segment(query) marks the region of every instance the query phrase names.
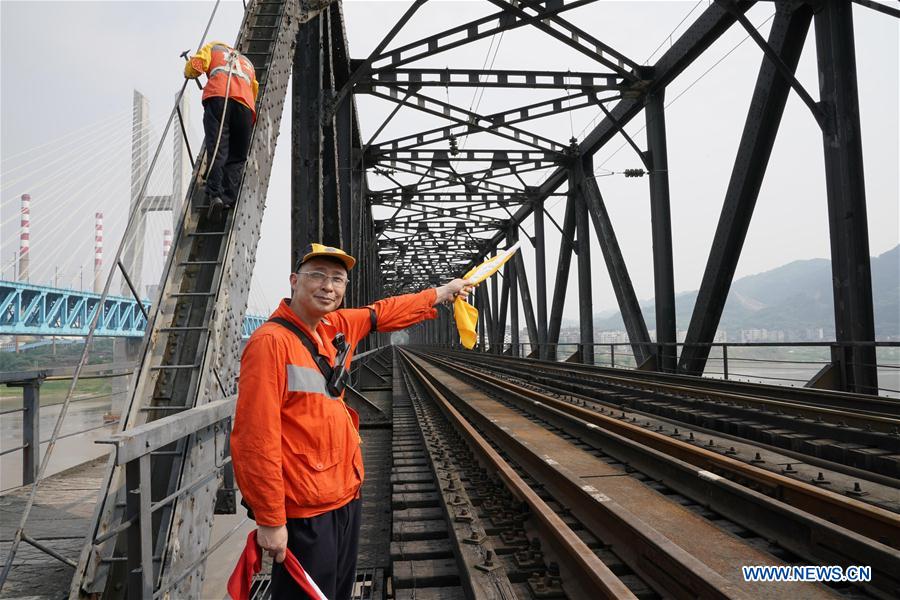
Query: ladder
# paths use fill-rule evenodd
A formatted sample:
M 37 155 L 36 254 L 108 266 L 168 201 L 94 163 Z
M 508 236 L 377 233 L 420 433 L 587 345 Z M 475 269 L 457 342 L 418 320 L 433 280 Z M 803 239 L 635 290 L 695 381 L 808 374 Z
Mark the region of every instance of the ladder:
M 333 0 L 254 0 L 248 5 L 238 38 L 255 69 L 259 86 L 256 124 L 236 206 L 218 221 L 209 221 L 204 191 L 198 183 L 198 173 L 205 172 L 206 153 L 201 151 L 162 279 L 160 298 L 148 322 L 141 358 L 130 383 L 130 399 L 120 425 L 122 431 L 231 396 L 238 369 L 242 330 L 270 173 L 299 26 L 324 11 Z M 228 455 L 228 427 L 202 430 L 151 453 L 150 490 L 141 487 L 140 495 L 150 494 L 150 502 L 161 506 L 152 515 L 152 566 L 144 564 L 141 569 L 152 569 L 155 594 L 176 598 L 199 597 L 223 463 Z M 125 472 L 110 458 L 93 519 L 70 589 L 70 598 L 124 598 L 127 590 L 127 538 Z

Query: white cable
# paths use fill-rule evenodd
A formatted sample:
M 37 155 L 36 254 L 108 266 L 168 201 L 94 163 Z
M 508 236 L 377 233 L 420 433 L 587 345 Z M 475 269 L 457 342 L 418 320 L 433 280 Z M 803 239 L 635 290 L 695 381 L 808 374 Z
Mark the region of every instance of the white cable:
M 60 193 L 65 195 L 63 199 L 57 199 L 57 194 L 40 193 L 41 200 L 50 204 L 55 204 L 70 214 L 79 214 L 90 213 L 86 206 L 107 196 L 107 190 L 119 183 L 114 178 L 106 178 L 100 189 L 94 184 L 98 178 L 92 174 L 98 170 L 102 171 L 121 172 L 128 166 L 126 162 L 129 157 L 123 152 L 113 146 L 109 152 L 113 158 L 108 162 L 103 156 L 94 163 L 100 166 L 84 173 L 82 178 L 88 182 L 77 190 L 64 189 Z M 40 234 L 37 240 L 46 239 L 55 241 L 53 247 L 60 250 L 68 250 L 68 245 L 57 240 L 57 233 L 61 230 L 69 230 L 66 240 L 77 236 L 81 233 L 92 239 L 86 232 L 79 232 L 72 229 L 68 219 L 56 219 L 54 225 L 50 227 L 43 227 L 39 224 L 45 220 L 40 218 L 36 221 L 37 226 L 32 229 Z M 44 254 L 39 243 L 37 252 L 32 248 L 32 255 L 42 256 L 43 260 L 34 263 L 34 272 L 36 276 L 47 263 L 55 263 L 55 253 Z M 65 199 L 80 198 L 80 201 L 73 206 L 73 202 L 66 203 Z M 82 194 L 86 188 L 90 189 L 91 194 Z M 112 162 L 119 157 L 119 162 Z
M 94 237 L 89 229 L 81 231 L 72 228 L 70 220 L 66 219 L 59 219 L 53 228 L 32 228 L 40 235 L 33 239 L 33 244 L 29 254 L 33 256 L 39 256 L 43 259 L 33 262 L 31 268 L 34 275 L 33 280 L 41 281 L 41 274 L 44 269 L 52 270 L 58 261 L 58 253 L 61 251 L 69 253 L 70 259 L 80 255 L 79 251 L 73 251 L 70 240 L 81 238 L 83 243 L 93 243 Z M 86 207 L 96 199 L 91 196 L 84 196 L 78 208 L 83 206 L 84 210 L 75 209 L 75 214 L 90 214 Z M 98 196 L 105 194 L 107 190 L 115 186 L 116 182 L 108 179 L 102 188 L 98 189 Z M 70 230 L 63 240 L 57 239 L 57 233 L 61 228 Z M 52 240 L 52 246 L 48 243 L 45 250 L 42 240 Z
M 25 163 L 12 167 L 3 167 L 2 169 L 5 174 L 11 173 L 47 155 L 56 154 L 59 149 L 73 144 L 77 145 L 84 138 L 80 137 L 68 142 L 62 142 L 62 140 L 81 133 L 85 130 L 91 130 L 92 137 L 97 131 L 104 130 L 123 121 L 125 117 L 129 116 L 133 111 L 124 112 L 88 125 L 83 126 L 62 135 L 54 139 L 11 156 L 6 156 L 2 158 L 2 163 L 8 163 L 26 155 L 48 146 L 52 146 L 52 150 L 34 158 L 28 159 Z
M 72 172 L 77 173 L 75 181 L 85 178 L 90 174 L 109 170 L 108 157 L 119 157 L 125 154 L 129 146 L 133 143 L 131 139 L 121 139 L 117 142 L 104 142 L 96 144 L 103 148 L 103 155 L 95 156 L 88 169 L 82 169 L 82 163 L 70 160 L 70 164 L 61 171 L 49 178 L 29 185 L 19 190 L 23 192 L 31 194 L 34 198 L 55 196 L 60 190 L 65 191 L 65 186 L 71 186 L 73 181 Z M 18 217 L 17 211 L 1 224 L 5 226 Z M 19 200 L 20 196 L 18 192 L 3 204 Z M 93 147 L 86 147 L 83 152 L 93 154 Z M 143 140 L 149 138 L 149 134 L 145 134 Z
M 15 181 L 3 181 L 4 194 L 10 194 L 15 185 L 44 171 L 51 171 L 52 175 L 45 177 L 43 181 L 34 182 L 30 181 L 27 185 L 20 188 L 22 192 L 27 193 L 37 186 L 44 185 L 50 182 L 67 177 L 70 172 L 77 169 L 82 165 L 77 161 L 72 160 L 72 154 L 59 156 L 57 160 L 43 165 L 40 169 L 36 169 Z M 93 155 L 96 149 L 101 148 L 107 149 L 112 146 L 120 146 L 124 143 L 131 143 L 134 136 L 134 126 L 127 138 L 120 132 L 112 132 L 101 137 L 92 139 L 86 143 L 78 150 L 78 154 L 82 156 L 87 154 Z M 59 169 L 49 167 L 60 160 L 66 162 L 66 166 Z M 17 194 L 2 201 L 4 205 L 19 198 Z
M 74 192 L 71 188 L 60 189 L 56 188 L 50 192 L 42 191 L 34 196 L 44 203 L 55 205 L 71 214 L 78 214 L 87 202 L 97 202 L 97 198 L 104 197 L 95 192 L 92 196 L 84 196 L 74 207 L 71 202 L 66 202 L 66 199 L 78 198 L 84 190 L 90 187 L 95 187 L 95 181 L 100 178 L 94 175 L 109 171 L 114 172 L 121 172 L 118 163 L 112 163 L 117 167 L 110 170 L 111 162 L 116 158 L 125 159 L 130 158 L 117 147 L 110 147 L 108 152 L 112 157 L 108 162 L 104 156 L 94 162 L 94 166 L 90 170 L 84 171 L 76 180 L 67 182 L 71 185 L 83 180 L 87 182 Z M 69 228 L 67 219 L 57 219 L 54 226 L 48 229 L 38 229 L 44 239 L 53 239 L 59 230 Z M 117 183 L 114 179 L 105 178 L 104 191 L 108 186 Z M 20 218 L 20 214 L 14 214 L 4 225 L 10 221 Z M 16 243 L 17 239 L 10 239 L 4 246 Z M 41 223 L 44 219 L 38 219 L 36 223 Z M 121 166 L 127 168 L 127 164 Z M 60 243 L 55 246 L 60 247 Z
M 81 262 L 81 267 L 85 266 L 81 258 L 90 252 L 90 256 L 93 256 L 94 232 L 94 228 L 86 226 L 76 237 L 81 240 L 73 251 L 68 245 L 64 247 L 69 254 L 69 258 L 62 266 L 62 272 L 68 271 L 72 262 L 77 261 Z M 104 221 L 108 223 L 113 221 L 113 215 L 127 211 L 127 205 L 124 203 L 114 203 L 114 212 L 104 210 Z M 96 194 L 100 197 L 104 197 L 106 189 L 112 187 L 117 184 L 109 181 L 107 185 L 102 191 L 104 193 Z M 93 225 L 92 221 L 87 221 L 88 225 Z M 89 215 L 92 211 L 84 211 Z M 92 260 L 87 264 L 92 265 Z M 93 270 L 89 271 L 93 276 Z
M 73 154 L 83 155 L 88 150 L 110 140 L 117 138 L 119 134 L 118 127 L 123 125 L 128 121 L 122 120 L 115 123 L 111 123 L 109 128 L 103 131 L 102 135 L 92 136 L 87 143 L 82 142 L 80 146 L 72 149 L 72 152 L 65 152 L 61 150 L 51 153 L 53 157 L 50 161 L 43 162 L 35 169 L 20 175 L 15 178 L 10 178 L 10 173 L 25 167 L 26 164 L 11 169 L 4 169 L 3 174 L 3 188 L 9 189 L 31 178 L 37 173 L 48 170 L 59 163 L 69 164 Z M 26 163 L 29 164 L 46 159 L 45 154 L 34 158 Z

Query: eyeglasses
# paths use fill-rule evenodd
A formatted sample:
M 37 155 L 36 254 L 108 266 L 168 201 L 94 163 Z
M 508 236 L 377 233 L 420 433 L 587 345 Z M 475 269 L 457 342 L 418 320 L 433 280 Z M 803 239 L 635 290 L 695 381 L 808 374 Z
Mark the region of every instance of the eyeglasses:
M 318 284 L 323 284 L 328 278 L 334 287 L 339 288 L 345 288 L 349 278 L 342 276 L 329 276 L 325 273 L 318 271 L 300 271 L 297 275 L 304 275 L 310 278 L 314 282 Z

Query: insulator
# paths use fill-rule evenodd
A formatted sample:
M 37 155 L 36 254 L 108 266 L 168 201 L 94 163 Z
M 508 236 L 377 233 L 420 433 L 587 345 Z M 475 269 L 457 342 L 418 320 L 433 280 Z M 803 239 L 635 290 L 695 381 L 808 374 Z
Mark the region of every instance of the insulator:
M 623 172 L 625 177 L 641 177 L 645 175 L 645 170 L 637 168 L 639 169 L 625 169 Z

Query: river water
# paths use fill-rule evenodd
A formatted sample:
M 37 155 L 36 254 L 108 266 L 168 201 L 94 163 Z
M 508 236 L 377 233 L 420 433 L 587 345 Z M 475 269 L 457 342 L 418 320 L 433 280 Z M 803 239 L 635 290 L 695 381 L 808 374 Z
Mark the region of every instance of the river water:
M 104 415 L 110 411 L 112 402 L 110 398 L 74 401 L 70 405 L 60 435 L 100 426 L 100 428 L 81 434 L 59 440 L 51 456 L 46 475 L 51 475 L 101 456 L 107 455 L 112 448 L 108 445 L 94 443 L 97 440 L 106 438 L 116 430 L 116 424 L 103 425 Z M 0 416 L 0 451 L 22 445 L 23 423 L 23 412 L 15 412 Z M 22 484 L 22 450 L 0 456 L 0 490 L 16 487 Z M 61 404 L 41 407 L 39 421 L 40 437 L 42 441 L 50 439 L 62 407 Z M 5 409 L 11 408 L 5 405 L 21 406 L 21 402 L 7 402 L 3 403 Z M 41 459 L 48 446 L 47 442 L 40 445 Z

